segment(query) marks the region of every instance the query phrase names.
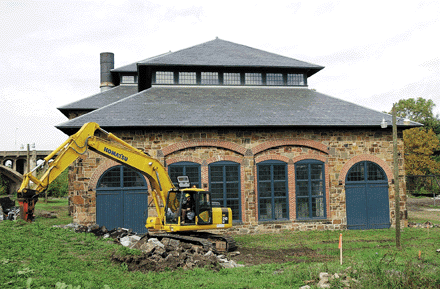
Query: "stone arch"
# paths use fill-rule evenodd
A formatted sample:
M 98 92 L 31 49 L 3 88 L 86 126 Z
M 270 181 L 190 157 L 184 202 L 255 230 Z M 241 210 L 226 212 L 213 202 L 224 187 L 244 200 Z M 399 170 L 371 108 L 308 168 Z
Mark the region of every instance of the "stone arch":
M 246 154 L 246 148 L 242 146 L 235 143 L 223 140 L 207 139 L 198 139 L 194 140 L 184 141 L 174 144 L 168 146 L 162 150 L 163 155 L 166 156 L 177 151 L 182 150 L 189 148 L 196 147 L 219 147 L 227 149 L 238 153 L 242 155 Z
M 241 165 L 243 165 L 243 158 L 236 156 L 230 156 L 228 155 L 222 156 L 218 155 L 220 156 L 212 157 L 206 160 L 206 162 L 209 166 L 209 164 L 221 161 L 229 161 L 237 163 Z
M 359 155 L 352 158 L 344 164 L 339 175 L 339 183 L 344 185 L 347 174 L 351 167 L 357 163 L 363 161 L 369 161 L 375 163 L 381 167 L 384 171 L 387 177 L 389 183 L 390 182 L 391 182 L 394 178 L 392 170 L 386 162 L 376 156 L 368 154 L 361 154 L 363 155 Z
M 191 162 L 196 163 L 201 165 L 203 164 L 203 160 L 202 159 L 189 156 L 181 156 L 179 157 L 175 157 L 166 159 L 166 162 L 167 166 L 175 163 L 182 162 Z
M 329 151 L 327 146 L 319 142 L 312 140 L 308 140 L 302 139 L 298 140 L 292 139 L 286 139 L 282 140 L 278 140 L 268 141 L 256 146 L 252 149 L 252 153 L 255 155 L 263 151 L 267 150 L 271 148 L 282 146 L 302 146 L 312 148 L 318 150 L 327 154 L 329 154 Z
M 269 155 L 265 155 L 256 157 L 255 160 L 255 164 L 257 164 L 264 161 L 269 160 L 277 160 L 282 161 L 288 164 L 290 163 L 290 158 L 288 158 L 288 157 L 275 154 L 271 154 Z
M 0 172 L 10 180 L 9 192 L 8 193 L 10 194 L 15 192 L 20 188 L 21 184 L 23 181 L 23 175 L 16 171 L 6 166 L 2 165 L 0 165 Z

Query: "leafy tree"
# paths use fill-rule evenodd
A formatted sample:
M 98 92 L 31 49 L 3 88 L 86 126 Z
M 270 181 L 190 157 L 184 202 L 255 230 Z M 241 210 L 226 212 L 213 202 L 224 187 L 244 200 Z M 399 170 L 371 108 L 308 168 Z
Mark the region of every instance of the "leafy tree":
M 436 117 L 433 112 L 435 105 L 433 101 L 419 97 L 417 100 L 410 98 L 405 100 L 401 100 L 395 105 L 396 109 L 396 113 L 398 117 L 407 118 L 425 125 L 422 127 L 409 129 L 404 131 L 403 134 L 405 157 L 405 170 L 408 175 L 440 174 L 440 164 L 435 159 L 433 155 L 439 148 L 440 141 L 437 135 L 440 133 L 440 121 L 437 114 Z
M 9 180 L 5 178 L 5 177 L 0 174 L 0 195 L 4 195 L 8 194 L 9 186 Z
M 440 174 L 440 163 L 433 158 L 433 153 L 439 146 L 440 141 L 436 136 L 432 129 L 426 131 L 423 129 L 417 128 L 413 128 L 404 131 L 403 134 L 405 158 L 405 170 L 407 175 L 419 175 Z
M 433 110 L 435 106 L 434 102 L 431 99 L 427 100 L 420 97 L 416 100 L 412 98 L 404 100 L 400 100 L 396 105 L 396 115 L 399 117 L 406 118 L 423 124 L 426 130 L 432 129 L 436 134 L 440 134 L 440 122 L 438 118 L 438 115 L 434 115 Z
M 54 181 L 52 181 L 45 192 L 46 195 L 47 193 L 47 196 L 56 197 L 62 197 L 67 196 L 68 192 L 68 168 L 60 174 Z M 40 174 L 44 173 L 45 172 L 40 172 Z

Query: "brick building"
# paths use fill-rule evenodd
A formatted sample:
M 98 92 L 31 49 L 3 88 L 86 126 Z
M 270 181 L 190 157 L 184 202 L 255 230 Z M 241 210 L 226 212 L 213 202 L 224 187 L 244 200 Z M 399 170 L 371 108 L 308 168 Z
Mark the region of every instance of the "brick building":
M 101 92 L 97 94 L 59 108 L 70 120 L 56 127 L 69 135 L 75 132 L 86 122 L 94 122 L 162 162 L 174 181 L 177 175 L 189 175 L 191 183 L 211 191 L 213 200 L 232 208 L 234 223 L 233 231 L 241 233 L 284 230 L 388 228 L 394 221 L 394 195 L 391 116 L 308 89 L 308 79 L 324 67 L 215 38 L 211 41 L 172 53 L 167 53 L 122 67 L 114 69 L 113 53 L 101 53 Z M 69 181 L 70 207 L 75 222 L 86 224 L 96 223 L 110 227 L 130 227 L 142 232 L 147 215 L 155 213 L 148 209 L 148 183 L 135 171 L 89 151 L 70 167 Z M 414 122 L 404 125 L 402 120 L 398 120 L 398 149 L 403 152 L 402 129 L 420 125 Z M 407 221 L 405 191 L 401 189 L 401 201 L 402 223 Z M 400 152 L 399 171 L 404 176 L 403 155 Z M 388 128 L 381 128 L 381 121 L 388 122 Z

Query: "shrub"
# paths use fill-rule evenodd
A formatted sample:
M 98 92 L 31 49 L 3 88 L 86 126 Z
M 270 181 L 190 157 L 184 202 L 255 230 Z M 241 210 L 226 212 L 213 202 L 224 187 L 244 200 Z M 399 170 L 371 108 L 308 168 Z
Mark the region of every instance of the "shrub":
M 68 192 L 68 169 L 66 169 L 51 183 L 45 193 L 49 196 L 54 197 L 63 197 L 67 196 Z

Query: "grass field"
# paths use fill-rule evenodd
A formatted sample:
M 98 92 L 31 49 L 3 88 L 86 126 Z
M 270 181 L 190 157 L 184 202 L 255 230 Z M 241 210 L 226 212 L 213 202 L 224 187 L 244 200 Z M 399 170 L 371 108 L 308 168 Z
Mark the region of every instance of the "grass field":
M 129 250 L 86 233 L 76 233 L 63 229 L 51 227 L 55 224 L 72 222 L 66 210 L 67 200 L 51 200 L 46 204 L 42 200 L 36 210 L 61 211 L 59 218 L 55 219 L 38 218 L 34 223 L 30 224 L 19 221 L 4 221 L 0 223 L 0 288 L 198 288 L 298 288 L 307 284 L 316 289 L 319 272 L 345 274 L 360 281 L 352 284 L 352 288 L 440 288 L 440 265 L 439 254 L 435 251 L 440 248 L 440 229 L 435 228 L 427 229 L 405 228 L 402 232 L 402 249 L 395 248 L 395 230 L 338 231 L 283 232 L 278 234 L 241 235 L 235 237 L 240 247 L 270 250 L 304 248 L 324 258 L 315 258 L 311 261 L 306 258 L 301 262 L 274 263 L 213 271 L 208 268 L 204 269 L 170 271 L 158 273 L 152 272 L 129 272 L 124 264 L 120 265 L 111 262 L 111 254 L 116 251 L 125 254 L 133 254 Z M 339 264 L 338 237 L 343 233 L 343 265 Z M 332 288 L 344 288 L 343 284 L 337 279 L 332 282 Z

